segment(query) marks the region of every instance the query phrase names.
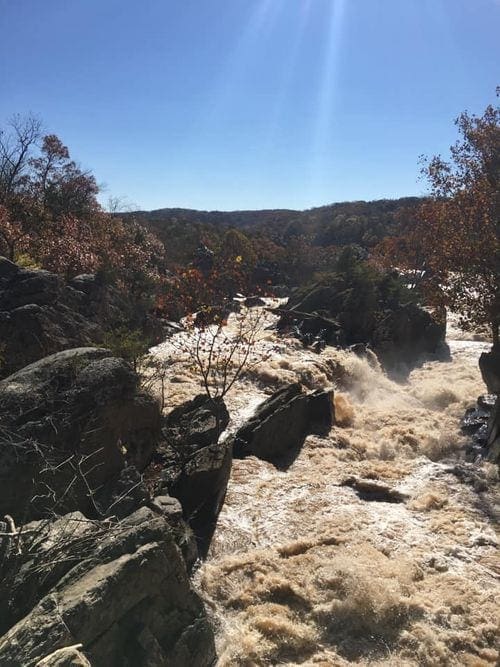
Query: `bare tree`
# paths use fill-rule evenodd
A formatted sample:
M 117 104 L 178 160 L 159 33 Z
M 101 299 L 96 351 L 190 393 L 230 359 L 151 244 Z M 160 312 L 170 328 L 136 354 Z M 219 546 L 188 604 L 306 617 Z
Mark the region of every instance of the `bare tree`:
M 186 329 L 171 340 L 174 346 L 199 376 L 202 385 L 216 417 L 219 427 L 220 403 L 244 373 L 263 361 L 265 356 L 256 345 L 265 323 L 265 311 L 261 309 L 245 309 L 241 312 L 233 314 L 228 322 L 222 314 L 214 324 L 198 326 L 194 317 L 186 317 Z
M 0 130 L 0 203 L 4 203 L 15 193 L 18 188 L 23 186 L 30 164 L 31 154 L 41 137 L 42 131 L 42 123 L 36 116 L 30 115 L 23 117 L 15 114 L 9 121 L 6 130 Z
M 127 197 L 123 196 L 116 196 L 110 195 L 107 200 L 106 205 L 106 209 L 109 213 L 113 214 L 117 214 L 121 213 L 130 212 L 137 210 L 138 206 L 134 203 L 130 201 Z

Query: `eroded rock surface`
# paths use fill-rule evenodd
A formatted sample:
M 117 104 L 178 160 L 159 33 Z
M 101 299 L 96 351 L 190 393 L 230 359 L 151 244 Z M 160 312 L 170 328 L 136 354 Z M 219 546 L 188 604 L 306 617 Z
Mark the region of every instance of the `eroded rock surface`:
M 333 391 L 318 391 L 307 394 L 299 383 L 295 383 L 278 390 L 258 407 L 254 415 L 235 435 L 232 454 L 237 458 L 253 455 L 284 468 L 297 456 L 307 435 L 311 433 L 323 434 L 328 433 L 334 422 Z
M 160 430 L 160 409 L 154 398 L 138 390 L 138 377 L 123 359 L 114 358 L 109 351 L 96 348 L 77 348 L 56 353 L 24 368 L 0 382 L 0 516 L 8 512 L 18 521 L 45 516 L 50 512 L 62 513 L 78 509 L 90 516 L 100 517 L 117 498 L 112 489 L 115 480 L 123 492 L 127 490 L 122 471 L 129 465 L 141 471 L 151 458 Z M 106 498 L 111 499 L 106 507 L 98 503 Z M 130 486 L 135 486 L 136 480 L 132 479 Z
M 103 283 L 93 274 L 80 275 L 66 283 L 61 276 L 44 270 L 23 268 L 0 256 L 0 344 L 2 348 L 2 364 L 0 368 L 0 377 L 4 377 L 33 362 L 58 351 L 83 346 L 91 346 L 101 343 L 106 332 L 127 323 L 129 327 L 142 325 L 140 307 L 117 289 Z
M 229 422 L 229 415 L 223 402 L 212 403 L 205 395 L 200 395 L 175 409 L 165 418 L 162 430 L 163 441 L 160 446 L 158 457 L 161 461 L 163 468 L 161 485 L 165 492 L 179 500 L 182 506 L 184 517 L 193 530 L 197 540 L 200 555 L 206 555 L 218 516 L 223 503 L 231 471 L 232 455 L 230 443 L 220 443 L 218 438 Z
M 12 553 L 4 565 L 0 593 L 0 662 L 4 667 L 30 667 L 40 664 L 74 664 L 66 662 L 42 662 L 60 648 L 81 644 L 80 654 L 95 667 L 187 666 L 204 667 L 213 664 L 215 653 L 213 635 L 200 599 L 190 587 L 184 562 L 165 518 L 148 508 L 142 508 L 118 523 L 90 522 L 80 513 L 67 515 L 52 523 L 35 522 L 27 526 L 19 545 L 20 554 Z

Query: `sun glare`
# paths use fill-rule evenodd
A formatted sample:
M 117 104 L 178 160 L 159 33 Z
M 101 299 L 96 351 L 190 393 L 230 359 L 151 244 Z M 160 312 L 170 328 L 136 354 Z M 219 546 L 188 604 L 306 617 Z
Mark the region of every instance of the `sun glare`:
M 335 135 L 337 130 L 335 119 L 336 94 L 338 87 L 338 78 L 340 63 L 341 42 L 345 19 L 346 0 L 332 0 L 330 4 L 330 12 L 327 22 L 327 31 L 323 48 L 323 62 L 318 64 L 322 71 L 318 93 L 317 110 L 315 125 L 312 131 L 312 141 L 310 179 L 310 189 L 317 189 L 318 181 L 329 178 L 325 165 L 326 158 L 334 148 Z

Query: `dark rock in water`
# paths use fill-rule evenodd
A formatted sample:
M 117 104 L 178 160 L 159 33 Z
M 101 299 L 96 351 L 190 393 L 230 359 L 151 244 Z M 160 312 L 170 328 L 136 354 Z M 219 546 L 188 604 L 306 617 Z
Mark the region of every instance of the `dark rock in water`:
M 344 346 L 369 344 L 388 371 L 404 375 L 422 356 L 444 350 L 445 322 L 438 321 L 429 313 L 413 303 L 401 304 L 390 300 L 385 303 L 363 299 L 354 288 L 348 286 L 343 277 L 337 276 L 332 285 L 316 284 L 311 287 L 297 290 L 292 294 L 286 307 L 275 311 L 281 316 L 277 326 L 279 331 L 291 333 L 303 341 L 305 345 L 310 345 L 322 329 L 322 338 L 326 344 Z M 356 353 L 361 353 L 361 348 L 356 346 Z
M 200 556 L 206 556 L 219 513 L 224 501 L 232 463 L 231 445 L 227 443 L 218 443 L 219 437 L 229 422 L 229 415 L 223 401 L 212 402 L 204 394 L 174 409 L 165 419 L 162 431 L 163 437 L 157 456 L 164 468 L 162 475 L 162 488 L 181 502 L 184 517 L 192 529 L 196 537 Z
M 266 306 L 265 302 L 261 297 L 257 296 L 250 296 L 245 298 L 243 305 L 248 308 L 261 307 Z
M 444 344 L 445 334 L 445 324 L 438 322 L 426 311 L 414 304 L 400 305 L 391 310 L 386 311 L 375 327 L 371 339 L 372 347 L 383 366 L 389 370 L 400 370 L 402 366 L 415 364 L 422 355 L 436 352 Z
M 227 321 L 229 316 L 236 308 L 232 302 L 228 302 L 221 306 L 215 306 L 205 307 L 196 313 L 194 323 L 197 328 L 203 329 L 213 324 L 216 324 Z
M 491 394 L 500 394 L 500 349 L 496 348 L 492 348 L 489 352 L 481 353 L 479 360 L 479 365 L 483 379 L 488 389 Z
M 277 330 L 281 333 L 290 333 L 303 342 L 304 346 L 308 346 L 312 345 L 316 342 L 325 345 L 335 345 L 340 344 L 341 340 L 339 323 L 334 320 L 318 314 L 312 314 L 278 308 L 273 311 L 280 315 L 280 319 L 277 324 Z
M 323 436 L 327 436 L 334 424 L 335 420 L 333 396 L 333 391 L 316 390 L 306 395 L 308 411 L 308 417 L 307 432 Z
M 362 500 L 378 502 L 399 503 L 406 501 L 408 496 L 392 488 L 385 484 L 371 480 L 366 480 L 353 477 L 349 477 L 342 482 L 342 486 L 348 486 L 352 488 Z
M 461 422 L 461 429 L 463 433 L 470 434 L 476 433 L 487 421 L 489 417 L 489 413 L 490 412 L 478 407 L 476 408 L 468 408 Z
M 353 352 L 357 356 L 361 358 L 365 358 L 367 355 L 368 349 L 368 345 L 365 343 L 358 343 L 351 345 L 348 347 L 349 351 Z
M 218 438 L 229 422 L 229 414 L 223 401 L 211 402 L 204 393 L 172 410 L 163 420 L 162 431 L 164 442 L 175 449 L 188 449 L 193 451 L 217 442 Z
M 484 395 L 479 397 L 477 403 L 477 407 L 468 408 L 462 422 L 462 431 L 473 436 L 466 449 L 466 456 L 469 461 L 474 461 L 479 458 L 486 458 L 493 462 L 500 463 L 500 410 L 499 405 L 500 399 L 494 395 Z
M 230 476 L 232 464 L 232 452 L 230 443 L 215 443 L 197 451 L 190 459 L 184 461 L 179 473 L 172 479 L 169 472 L 166 477 L 166 484 L 169 494 L 180 500 L 183 510 L 183 514 L 185 519 L 194 532 L 197 542 L 199 555 L 203 558 L 207 555 L 218 517 L 223 505 Z
M 452 474 L 463 483 L 473 487 L 476 492 L 480 493 L 488 490 L 489 486 L 485 476 L 484 469 L 468 462 L 460 462 L 444 471 Z
M 138 377 L 123 359 L 114 358 L 109 351 L 97 348 L 77 348 L 56 353 L 26 367 L 0 382 L 0 484 L 2 491 L 0 498 L 0 514 L 9 513 L 17 520 L 44 516 L 54 511 L 58 513 L 79 510 L 90 516 L 98 517 L 107 514 L 108 505 L 99 505 L 100 499 L 113 498 L 112 484 L 115 479 L 124 495 L 121 503 L 122 511 L 127 497 L 126 482 L 121 473 L 127 464 L 141 471 L 150 460 L 160 432 L 160 410 L 155 398 L 138 390 Z M 130 488 L 137 483 L 132 478 Z M 120 507 L 112 500 L 115 510 Z
M 488 427 L 487 423 L 483 423 L 478 430 L 474 433 L 473 438 L 473 442 L 479 446 L 484 447 L 487 445 L 488 435 Z
M 500 464 L 500 395 L 496 401 L 495 405 L 490 415 L 487 426 L 487 433 L 486 435 L 487 441 L 486 445 L 488 450 L 487 457 L 489 461 Z
M 307 395 L 300 384 L 296 383 L 280 389 L 258 407 L 254 415 L 235 435 L 233 446 L 234 457 L 241 458 L 251 455 L 269 461 L 278 466 L 286 466 L 297 456 L 307 435 L 313 433 L 323 435 L 330 430 L 334 422 L 333 391 L 317 391 Z
M 495 394 L 486 394 L 478 397 L 477 401 L 479 408 L 489 412 L 494 408 L 497 397 Z
M 62 647 L 82 644 L 82 652 L 93 666 L 127 665 L 137 667 L 160 665 L 207 667 L 215 661 L 214 637 L 201 601 L 190 585 L 185 566 L 167 520 L 144 506 L 123 521 L 116 523 L 86 521 L 83 515 L 76 513 L 64 516 L 56 521 L 33 523 L 26 526 L 22 539 L 24 559 L 14 554 L 4 566 L 0 589 L 0 664 L 6 667 L 33 667 Z

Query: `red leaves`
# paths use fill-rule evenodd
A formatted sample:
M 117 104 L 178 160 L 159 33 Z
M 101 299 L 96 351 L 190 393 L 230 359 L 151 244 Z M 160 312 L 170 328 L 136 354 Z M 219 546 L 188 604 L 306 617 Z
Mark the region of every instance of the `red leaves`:
M 456 122 L 462 138 L 451 148 L 451 163 L 435 157 L 426 163 L 423 172 L 431 185 L 432 199 L 423 203 L 410 221 L 402 236 L 386 239 L 376 251 L 385 263 L 420 274 L 422 287 L 432 301 L 440 300 L 464 315 L 470 327 L 490 323 L 497 336 L 500 313 L 500 203 L 499 198 L 500 182 L 500 109 L 489 106 L 481 118 L 463 113 Z

